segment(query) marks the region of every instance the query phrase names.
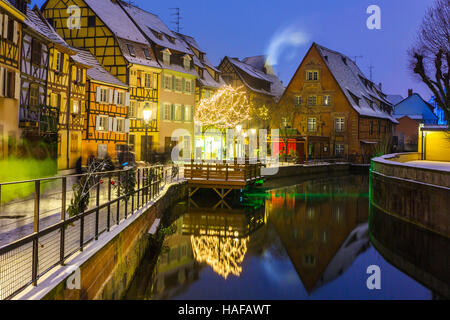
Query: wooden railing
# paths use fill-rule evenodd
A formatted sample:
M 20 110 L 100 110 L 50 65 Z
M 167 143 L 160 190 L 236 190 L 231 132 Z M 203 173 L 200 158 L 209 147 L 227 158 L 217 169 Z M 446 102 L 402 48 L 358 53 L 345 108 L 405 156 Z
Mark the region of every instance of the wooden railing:
M 190 164 L 185 164 L 184 173 L 184 177 L 189 181 L 197 180 L 210 181 L 220 181 L 225 182 L 230 181 L 251 182 L 262 177 L 261 172 L 262 163 L 249 163 L 241 164 L 236 162 L 232 163 L 222 162 L 224 163 L 197 163 L 192 160 Z

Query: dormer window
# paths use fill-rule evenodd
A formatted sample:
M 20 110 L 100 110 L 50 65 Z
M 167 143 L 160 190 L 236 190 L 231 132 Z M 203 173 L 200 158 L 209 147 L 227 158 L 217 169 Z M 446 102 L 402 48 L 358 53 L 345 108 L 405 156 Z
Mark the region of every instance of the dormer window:
M 136 57 L 135 51 L 133 46 L 129 44 L 127 44 L 128 49 L 129 53 L 131 56 Z
M 204 53 L 200 52 L 199 55 L 199 59 L 202 61 L 204 61 Z
M 202 80 L 204 77 L 204 70 L 200 68 L 199 71 L 199 75 Z
M 150 28 L 149 29 L 154 35 L 156 37 L 160 40 L 162 40 L 162 34 L 157 32 L 154 30 Z
M 170 60 L 171 54 L 169 50 L 167 49 L 166 49 L 162 51 L 163 63 L 166 65 L 170 65 L 171 61 Z
M 143 48 L 144 54 L 146 58 L 146 59 L 151 60 L 151 58 L 149 50 L 146 48 L 144 48 L 144 50 Z
M 189 55 L 185 55 L 183 58 L 183 65 L 185 70 L 190 70 L 191 68 L 191 57 Z

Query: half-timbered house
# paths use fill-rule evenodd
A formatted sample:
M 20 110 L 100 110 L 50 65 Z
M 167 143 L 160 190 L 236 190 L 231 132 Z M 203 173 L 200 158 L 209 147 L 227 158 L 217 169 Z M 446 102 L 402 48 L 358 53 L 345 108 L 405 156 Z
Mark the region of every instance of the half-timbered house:
M 382 91 L 380 86 L 375 84 L 364 75 L 354 61 L 342 54 L 313 43 L 287 87 L 280 101 L 280 105 L 286 105 L 292 108 L 297 108 L 297 114 L 294 119 L 288 119 L 292 127 L 298 130 L 299 134 L 306 139 L 306 153 L 309 158 L 317 158 L 342 157 L 358 163 L 368 162 L 377 146 L 382 147 L 388 144 L 393 132 L 394 126 L 397 122 L 392 114 L 393 110 L 392 105 Z
M 0 3 L 0 159 L 14 153 L 19 137 L 20 139 L 19 120 L 20 77 L 20 61 L 22 42 L 22 29 L 25 18 L 26 8 L 27 1 L 13 1 L 13 2 L 2 0 Z
M 123 1 L 118 2 L 133 21 L 152 46 L 155 55 L 162 69 L 160 93 L 160 107 L 159 144 L 158 149 L 161 153 L 165 152 L 170 153 L 175 143 L 179 143 L 184 144 L 185 150 L 188 150 L 188 144 L 192 146 L 194 125 L 193 117 L 195 105 L 195 94 L 196 80 L 198 77 L 194 62 L 195 56 L 184 40 L 177 34 L 169 29 L 161 20 L 158 16 L 127 3 Z
M 24 24 L 22 46 L 20 108 L 19 121 L 23 132 L 22 136 L 26 139 L 34 142 L 43 141 L 49 144 L 49 146 L 56 147 L 57 140 L 59 112 L 58 108 L 47 106 L 47 81 L 49 62 L 49 53 L 52 41 L 46 36 L 49 32 L 48 27 L 42 18 L 38 8 L 33 9 L 27 8 L 27 17 Z M 52 153 L 57 151 L 52 148 L 51 148 Z
M 90 155 L 99 159 L 103 159 L 108 156 L 113 159 L 117 157 L 117 151 L 122 150 L 122 146 L 127 145 L 127 135 L 130 130 L 130 121 L 128 118 L 128 109 L 130 102 L 130 95 L 127 85 L 123 83 L 104 69 L 100 63 L 89 51 L 79 50 L 78 53 L 91 67 L 87 72 L 86 107 L 82 147 L 83 162 L 85 165 Z
M 129 86 L 130 100 L 129 115 L 132 120 L 130 125 L 129 144 L 134 148 L 137 160 L 144 160 L 143 150 L 153 150 L 158 144 L 158 111 L 160 74 L 161 70 L 148 41 L 121 7 L 117 1 L 103 0 L 47 0 L 42 7 L 43 14 L 65 40 L 74 47 L 88 50 L 96 57 L 103 67 L 122 82 Z M 68 8 L 76 5 L 80 10 L 80 20 L 71 20 L 72 13 Z M 152 116 L 149 122 L 145 122 L 143 116 L 144 107 L 152 110 Z M 72 24 L 68 27 L 69 20 Z M 149 148 L 144 148 L 145 144 Z

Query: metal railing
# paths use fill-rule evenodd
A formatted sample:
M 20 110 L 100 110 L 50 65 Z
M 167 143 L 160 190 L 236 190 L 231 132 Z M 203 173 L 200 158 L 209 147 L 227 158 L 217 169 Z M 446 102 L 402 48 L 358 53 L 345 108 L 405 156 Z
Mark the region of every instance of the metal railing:
M 114 226 L 118 225 L 157 198 L 166 185 L 178 181 L 180 177 L 178 167 L 153 166 L 136 170 L 136 183 L 132 192 L 125 194 L 118 185 L 129 172 L 125 170 L 90 174 L 96 182 L 90 190 L 90 203 L 85 211 L 74 216 L 69 216 L 68 209 L 70 205 L 74 200 L 74 192 L 68 188 L 70 184 L 75 185 L 84 175 L 76 175 L 7 183 L 0 183 L 0 218 L 7 217 L 8 212 L 12 210 L 27 210 L 32 211 L 18 222 L 0 225 L 0 238 L 8 240 L 8 235 L 21 235 L 19 239 L 13 238 L 5 244 L 0 244 L 0 300 L 10 299 L 30 285 L 37 285 L 39 278 L 58 265 L 63 265 L 68 258 L 78 252 L 83 251 L 87 244 L 98 239 L 101 234 L 110 231 Z M 27 197 L 2 204 L 1 199 L 2 192 L 9 187 L 19 187 L 23 184 L 33 184 L 34 192 Z M 43 188 L 47 183 L 51 183 L 51 187 Z

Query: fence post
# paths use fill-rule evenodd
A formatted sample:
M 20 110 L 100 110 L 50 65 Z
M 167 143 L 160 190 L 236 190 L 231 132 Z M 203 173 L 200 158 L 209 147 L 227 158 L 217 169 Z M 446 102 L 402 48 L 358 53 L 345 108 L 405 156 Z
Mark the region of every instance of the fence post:
M 63 176 L 62 181 L 62 193 L 61 222 L 64 222 L 66 219 L 66 200 L 67 182 L 67 178 Z M 60 264 L 64 266 L 65 245 L 65 224 L 63 223 L 60 231 L 61 235 L 60 242 Z
M 33 285 L 37 287 L 38 269 L 38 250 L 39 232 L 39 228 L 40 194 L 40 181 L 36 179 L 35 184 L 34 209 L 34 230 L 35 238 L 33 239 L 33 243 L 32 266 L 32 277 Z
M 140 169 L 138 169 L 137 172 L 137 191 L 138 189 L 137 194 L 137 208 L 140 208 L 140 200 L 139 202 L 141 184 L 140 173 Z
M 119 225 L 120 221 L 120 199 L 119 201 L 120 195 L 120 186 L 122 182 L 121 179 L 121 174 L 119 170 L 118 175 L 118 180 L 117 197 L 117 207 L 116 220 L 116 224 Z
M 112 184 L 111 173 L 109 173 L 108 176 L 108 200 L 107 217 L 107 232 L 111 231 L 110 230 L 110 219 L 111 207 L 110 201 L 111 203 L 111 198 Z
M 81 215 L 80 220 L 80 251 L 83 251 L 84 245 L 84 211 Z
M 100 197 L 100 182 L 102 178 L 102 176 L 101 175 L 97 175 L 97 177 L 99 180 L 97 184 L 96 191 L 96 204 L 95 223 L 95 240 L 98 240 L 99 230 L 99 215 Z

